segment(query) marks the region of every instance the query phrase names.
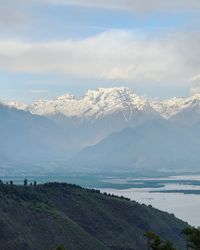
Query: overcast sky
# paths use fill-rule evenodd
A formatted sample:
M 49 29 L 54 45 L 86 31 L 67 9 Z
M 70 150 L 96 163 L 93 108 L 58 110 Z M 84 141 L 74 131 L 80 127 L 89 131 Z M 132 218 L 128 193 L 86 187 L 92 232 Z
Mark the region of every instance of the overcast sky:
M 81 95 L 88 89 L 94 89 L 99 87 L 127 86 L 133 89 L 139 94 L 162 98 L 191 95 L 200 92 L 200 0 L 192 0 L 90 0 L 0 0 L 0 100 L 19 100 L 27 102 L 43 98 L 54 98 L 66 92 Z

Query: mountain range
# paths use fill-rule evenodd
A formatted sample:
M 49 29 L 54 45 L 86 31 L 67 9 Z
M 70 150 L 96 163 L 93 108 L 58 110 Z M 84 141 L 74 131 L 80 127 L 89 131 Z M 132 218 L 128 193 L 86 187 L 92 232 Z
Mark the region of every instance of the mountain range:
M 54 100 L 40 100 L 28 105 L 24 103 L 17 101 L 4 102 L 4 104 L 21 110 L 28 111 L 33 114 L 52 117 L 61 114 L 67 117 L 78 117 L 83 120 L 94 119 L 99 119 L 104 116 L 114 113 L 122 112 L 124 116 L 125 122 L 134 119 L 134 115 L 136 111 L 154 115 L 156 114 L 166 119 L 174 117 L 180 113 L 185 112 L 191 108 L 194 112 L 200 110 L 200 93 L 189 97 L 175 97 L 170 99 L 162 100 L 149 99 L 149 98 L 143 96 L 139 96 L 131 89 L 124 87 L 115 87 L 113 88 L 99 88 L 96 90 L 89 90 L 83 97 L 75 97 L 74 95 L 67 93 Z
M 100 88 L 96 90 L 89 90 L 83 97 L 76 97 L 68 93 L 54 100 L 40 100 L 28 105 L 18 101 L 4 102 L 0 105 L 1 129 L 0 155 L 1 171 L 15 162 L 22 164 L 34 163 L 57 167 L 61 161 L 65 167 L 70 170 L 119 171 L 153 170 L 162 171 L 200 171 L 200 160 L 198 156 L 200 143 L 199 127 L 200 123 L 200 94 L 189 97 L 175 98 L 164 100 L 153 100 L 143 96 L 136 95 L 134 91 L 124 87 L 116 87 L 114 88 Z

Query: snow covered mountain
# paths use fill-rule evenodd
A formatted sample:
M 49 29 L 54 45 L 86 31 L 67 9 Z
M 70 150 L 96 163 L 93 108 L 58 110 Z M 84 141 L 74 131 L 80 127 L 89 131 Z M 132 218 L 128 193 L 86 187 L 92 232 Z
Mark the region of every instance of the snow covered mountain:
M 149 99 L 135 94 L 135 92 L 128 88 L 124 87 L 116 87 L 112 88 L 99 88 L 96 90 L 89 90 L 83 97 L 75 97 L 74 95 L 67 93 L 54 100 L 40 100 L 28 105 L 18 102 L 8 102 L 9 107 L 14 107 L 21 110 L 28 111 L 33 114 L 47 117 L 55 122 L 65 130 L 72 135 L 79 148 L 82 148 L 96 143 L 112 133 L 116 132 L 128 127 L 133 128 L 149 120 L 161 118 L 178 122 L 192 125 L 200 121 L 200 94 L 189 97 L 176 98 L 158 101 Z
M 4 132 L 1 135 L 0 153 L 1 159 L 9 159 L 20 164 L 24 162 L 31 162 L 37 164 L 43 162 L 65 161 L 73 155 L 85 147 L 97 143 L 114 132 L 119 131 L 127 127 L 134 127 L 154 118 L 158 116 L 157 112 L 149 105 L 148 101 L 138 96 L 133 92 L 126 88 L 112 88 L 110 89 L 99 89 L 95 91 L 88 91 L 83 97 L 77 98 L 70 94 L 66 94 L 54 100 L 41 100 L 29 105 L 24 104 L 20 102 L 8 102 L 1 105 L 0 110 L 1 125 L 0 130 Z
M 34 114 L 51 117 L 61 115 L 69 118 L 72 117 L 80 118 L 81 120 L 92 121 L 115 113 L 122 113 L 124 117 L 124 121 L 127 122 L 134 119 L 134 115 L 138 112 L 154 115 L 158 114 L 164 118 L 169 119 L 175 116 L 180 112 L 191 109 L 196 112 L 200 109 L 200 93 L 190 97 L 176 97 L 164 100 L 152 100 L 136 95 L 135 92 L 125 87 L 115 87 L 113 88 L 99 88 L 96 90 L 90 90 L 83 96 L 78 98 L 71 94 L 67 93 L 54 100 L 40 100 L 28 105 L 18 101 L 14 101 L 6 103 L 7 104 L 18 109 L 28 111 Z
M 151 106 L 162 116 L 167 119 L 169 119 L 176 116 L 180 113 L 191 110 L 191 112 L 194 112 L 194 109 L 199 112 L 200 112 L 200 94 L 197 94 L 190 97 L 185 97 L 179 98 L 175 97 L 170 99 L 159 101 L 153 101 L 151 102 Z
M 28 107 L 28 105 L 20 101 L 9 101 L 11 102 L 6 102 L 5 105 L 9 106 L 11 109 L 12 107 L 17 109 L 19 110 L 23 110 L 26 111 L 26 110 Z
M 24 110 L 36 115 L 44 116 L 49 118 L 56 122 L 73 135 L 80 147 L 84 147 L 96 143 L 112 133 L 123 129 L 127 127 L 134 127 L 143 123 L 148 120 L 154 119 L 159 117 L 159 114 L 152 108 L 147 99 L 136 95 L 133 91 L 128 88 L 122 87 L 117 88 L 100 88 L 96 90 L 90 90 L 83 96 L 79 98 L 68 93 L 54 100 L 39 100 L 28 106 L 17 103 L 12 104 L 17 108 L 24 107 Z
M 69 163 L 68 167 L 82 168 L 80 167 L 99 168 L 110 167 L 110 170 L 115 168 L 119 170 L 123 167 L 129 169 L 147 168 L 150 167 L 155 170 L 161 166 L 166 169 L 169 165 L 174 169 L 184 165 L 186 169 L 192 163 L 192 169 L 195 165 L 195 170 L 200 163 L 198 155 L 200 136 L 199 130 L 200 120 L 200 95 L 196 95 L 184 98 L 176 98 L 160 101 L 151 100 L 137 95 L 131 90 L 127 88 L 122 87 L 120 88 L 100 88 L 96 90 L 90 90 L 83 96 L 78 98 L 70 94 L 66 94 L 54 100 L 41 100 L 28 105 L 18 102 L 9 102 L 3 105 L 0 104 L 0 115 L 1 121 L 0 130 L 2 131 L 1 136 L 0 154 L 2 162 L 6 162 L 10 160 L 21 162 L 28 161 L 37 163 L 42 161 L 51 162 L 57 160 L 62 160 Z
M 27 110 L 34 114 L 44 115 L 49 116 L 55 115 L 59 113 L 68 117 L 80 117 L 84 119 L 93 118 L 98 119 L 104 116 L 109 115 L 113 113 L 119 112 L 123 112 L 124 118 L 127 121 L 132 119 L 134 115 L 134 111 L 137 110 L 143 112 L 156 113 L 149 104 L 148 100 L 136 95 L 134 92 L 127 88 L 121 87 L 119 88 L 100 88 L 96 90 L 89 90 L 83 97 L 77 98 L 70 94 L 66 94 L 52 101 L 44 100 L 38 101 L 25 108 Z

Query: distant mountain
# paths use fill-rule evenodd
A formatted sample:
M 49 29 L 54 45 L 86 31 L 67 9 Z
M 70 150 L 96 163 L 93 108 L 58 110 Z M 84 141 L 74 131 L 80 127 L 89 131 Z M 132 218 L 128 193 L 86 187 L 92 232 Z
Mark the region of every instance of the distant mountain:
M 55 183 L 43 184 L 45 185 L 31 186 L 0 185 L 0 209 L 1 213 L 0 220 L 0 227 L 1 231 L 0 238 L 0 249 L 14 250 L 34 250 L 55 249 L 60 245 L 64 245 L 66 249 L 75 250 L 145 250 L 147 246 L 146 240 L 143 234 L 147 231 L 153 231 L 162 237 L 163 239 L 172 241 L 178 249 L 184 249 L 184 238 L 182 230 L 187 224 L 178 219 L 173 215 L 155 209 L 150 206 L 142 205 L 134 201 L 130 201 L 124 198 L 103 194 L 96 190 L 86 190 L 74 185 L 61 184 Z
M 200 109 L 200 93 L 189 97 L 176 97 L 164 100 L 152 100 L 136 95 L 134 91 L 124 87 L 115 87 L 113 88 L 100 88 L 96 90 L 90 90 L 82 97 L 78 98 L 73 95 L 68 93 L 54 100 L 43 100 L 37 101 L 31 105 L 27 105 L 21 102 L 17 101 L 8 102 L 9 105 L 18 109 L 29 111 L 34 114 L 52 117 L 59 114 L 69 118 L 79 118 L 80 123 L 101 119 L 110 115 L 119 113 L 123 116 L 123 120 L 127 123 L 136 119 L 136 114 L 140 112 L 149 116 L 154 116 L 159 115 L 166 119 L 169 119 L 185 111 L 189 112 L 191 109 L 191 113 L 196 112 Z
M 175 115 L 171 117 L 171 119 L 180 123 L 187 125 L 193 125 L 200 122 L 200 95 L 195 95 L 197 96 L 194 96 L 187 101 L 187 105 L 186 105 Z
M 96 90 L 89 90 L 83 97 L 77 98 L 70 94 L 66 94 L 60 97 L 53 101 L 39 101 L 34 103 L 26 108 L 28 110 L 32 113 L 36 114 L 45 115 L 54 115 L 59 113 L 64 115 L 68 117 L 79 117 L 83 120 L 92 118 L 95 119 L 99 119 L 104 116 L 119 112 L 122 112 L 124 116 L 124 120 L 127 121 L 132 120 L 134 117 L 135 110 L 147 113 L 151 112 L 156 113 L 151 107 L 146 99 L 136 95 L 133 91 L 128 88 L 122 87 L 114 88 L 100 88 Z
M 56 124 L 51 120 L 45 117 L 34 115 L 30 113 L 7 106 L 1 104 L 0 107 L 0 151 L 0 161 L 1 165 L 0 167 L 1 171 L 6 165 L 11 165 L 14 163 L 28 163 L 38 163 L 44 161 L 49 161 L 66 158 L 67 155 L 70 148 L 67 134 Z
M 178 98 L 175 97 L 171 99 L 160 101 L 153 101 L 152 100 L 151 105 L 160 115 L 166 119 L 172 119 L 181 122 L 189 124 L 194 124 L 195 122 L 200 120 L 200 115 L 199 117 L 200 111 L 200 94 L 196 94 L 196 95 L 190 97 L 186 97 Z
M 200 142 L 200 134 L 195 133 L 189 128 L 180 126 L 172 122 L 160 119 L 149 121 L 142 125 L 135 128 L 127 128 L 117 133 L 114 133 L 95 145 L 84 149 L 77 155 L 69 161 L 68 165 L 77 168 L 79 168 L 85 171 L 104 171 L 102 172 L 116 171 L 120 172 L 127 171 L 138 171 L 142 173 L 144 171 L 191 171 L 199 170 L 200 162 L 199 154 Z
M 83 96 L 78 98 L 68 93 L 54 100 L 43 100 L 37 101 L 30 105 L 27 105 L 20 102 L 9 102 L 0 106 L 0 116 L 2 122 L 0 125 L 1 132 L 0 153 L 2 163 L 7 163 L 13 160 L 23 162 L 27 160 L 38 163 L 44 160 L 48 163 L 53 164 L 57 166 L 56 162 L 62 162 L 69 169 L 79 170 L 88 168 L 89 170 L 104 169 L 120 170 L 133 169 L 149 169 L 162 170 L 189 169 L 193 171 L 199 170 L 200 163 L 198 157 L 198 151 L 200 138 L 199 134 L 200 114 L 200 94 L 189 97 L 175 98 L 159 101 L 152 100 L 136 95 L 134 91 L 124 87 L 116 87 L 114 88 L 100 88 L 96 90 L 90 90 Z
M 70 94 L 66 94 L 52 101 L 44 100 L 38 101 L 28 106 L 14 102 L 8 104 L 13 105 L 17 108 L 24 107 L 26 111 L 28 111 L 33 114 L 44 116 L 49 118 L 66 128 L 73 134 L 79 144 L 83 147 L 96 143 L 113 132 L 119 131 L 127 127 L 134 127 L 148 120 L 159 117 L 159 114 L 152 108 L 147 99 L 138 96 L 128 88 L 120 87 L 118 88 L 100 88 L 94 91 L 90 90 L 82 97 L 78 98 Z

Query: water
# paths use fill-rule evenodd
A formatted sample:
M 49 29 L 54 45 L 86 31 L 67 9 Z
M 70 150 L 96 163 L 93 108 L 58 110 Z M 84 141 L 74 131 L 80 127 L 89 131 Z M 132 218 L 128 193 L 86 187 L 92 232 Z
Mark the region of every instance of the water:
M 120 189 L 122 190 L 117 189 L 105 188 L 101 189 L 102 192 L 110 193 L 116 195 L 123 196 L 144 204 L 151 205 L 154 207 L 166 212 L 173 213 L 177 217 L 185 221 L 194 226 L 199 227 L 200 225 L 200 195 L 193 194 L 173 193 L 151 193 L 151 191 L 174 190 L 200 190 L 200 185 L 189 185 L 177 184 L 175 183 L 171 184 L 165 183 L 164 187 L 158 188 L 140 188 Z M 178 180 L 176 181 L 185 180 L 193 180 L 198 181 L 200 180 L 200 176 L 179 176 L 159 179 L 148 179 L 150 178 L 137 179 L 137 181 L 162 180 L 166 180 L 166 182 L 170 180 Z

